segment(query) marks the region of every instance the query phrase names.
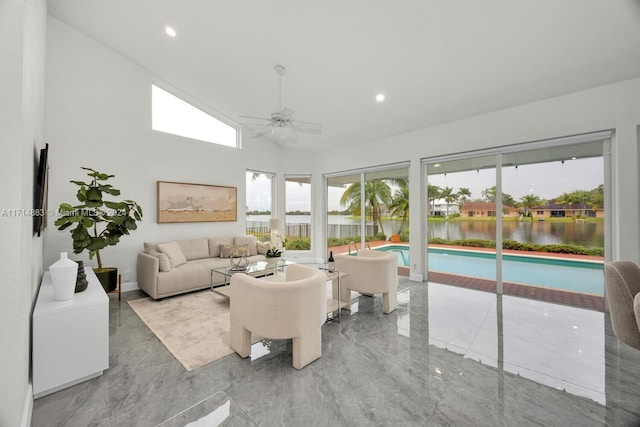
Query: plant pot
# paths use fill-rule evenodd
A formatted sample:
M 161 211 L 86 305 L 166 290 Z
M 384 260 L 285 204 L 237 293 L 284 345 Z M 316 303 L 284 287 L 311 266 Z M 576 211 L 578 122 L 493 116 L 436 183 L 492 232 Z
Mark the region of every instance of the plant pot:
M 281 258 L 279 257 L 271 257 L 266 259 L 267 265 L 270 268 L 276 267 Z
M 95 273 L 102 286 L 107 293 L 114 291 L 117 287 L 117 281 L 118 273 L 117 268 L 108 268 L 94 268 Z
M 400 242 L 400 235 L 396 234 L 392 234 L 391 237 L 391 242 Z

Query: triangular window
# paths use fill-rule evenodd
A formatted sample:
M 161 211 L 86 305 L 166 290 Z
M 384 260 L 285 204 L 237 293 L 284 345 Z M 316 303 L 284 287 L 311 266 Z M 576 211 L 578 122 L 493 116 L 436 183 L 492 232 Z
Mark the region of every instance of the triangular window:
M 238 147 L 238 130 L 231 126 L 162 89 L 152 84 L 152 129 L 158 131 L 194 139 L 236 148 Z

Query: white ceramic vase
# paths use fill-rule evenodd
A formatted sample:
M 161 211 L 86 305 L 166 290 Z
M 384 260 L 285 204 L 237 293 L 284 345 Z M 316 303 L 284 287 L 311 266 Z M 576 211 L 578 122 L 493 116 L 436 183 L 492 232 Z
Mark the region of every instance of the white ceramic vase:
M 61 252 L 59 260 L 52 264 L 49 268 L 54 294 L 54 299 L 58 301 L 70 300 L 74 296 L 77 277 L 78 265 L 76 262 L 68 259 L 67 252 Z

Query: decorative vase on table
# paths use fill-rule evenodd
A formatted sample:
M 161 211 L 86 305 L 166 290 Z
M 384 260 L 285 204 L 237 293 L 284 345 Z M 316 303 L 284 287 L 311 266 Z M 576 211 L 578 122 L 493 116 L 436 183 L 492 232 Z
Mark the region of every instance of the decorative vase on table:
M 86 277 L 86 274 L 83 262 L 84 261 L 80 260 L 76 262 L 78 263 L 78 269 L 76 282 L 75 289 L 75 293 L 81 292 L 87 289 L 88 285 L 88 281 Z
M 233 271 L 245 271 L 249 264 L 249 261 L 244 254 L 237 256 L 237 254 L 231 257 L 230 256 L 230 261 L 232 268 Z
M 51 282 L 53 287 L 54 299 L 58 301 L 64 301 L 73 298 L 77 279 L 78 264 L 67 257 L 67 252 L 61 252 L 59 260 L 52 264 L 49 268 L 51 278 Z

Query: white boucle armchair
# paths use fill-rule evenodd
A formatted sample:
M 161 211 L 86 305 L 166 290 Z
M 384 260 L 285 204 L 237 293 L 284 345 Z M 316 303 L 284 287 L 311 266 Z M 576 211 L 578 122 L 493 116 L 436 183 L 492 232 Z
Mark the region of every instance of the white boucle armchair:
M 366 294 L 383 294 L 383 312 L 387 314 L 397 309 L 397 288 L 398 284 L 397 265 L 397 255 L 393 253 L 363 249 L 354 256 L 347 254 L 338 254 L 334 257 L 336 270 L 347 274 L 342 278 L 341 287 L 341 301 L 350 303 L 351 290 Z
M 293 366 L 297 369 L 301 369 L 321 356 L 321 329 L 326 320 L 327 310 L 326 274 L 317 269 L 293 263 L 286 268 L 286 282 L 270 282 L 241 274 L 236 274 L 231 277 L 230 320 L 230 347 L 242 357 L 248 357 L 251 352 L 251 333 L 263 338 L 280 339 L 292 339 L 293 347 Z

